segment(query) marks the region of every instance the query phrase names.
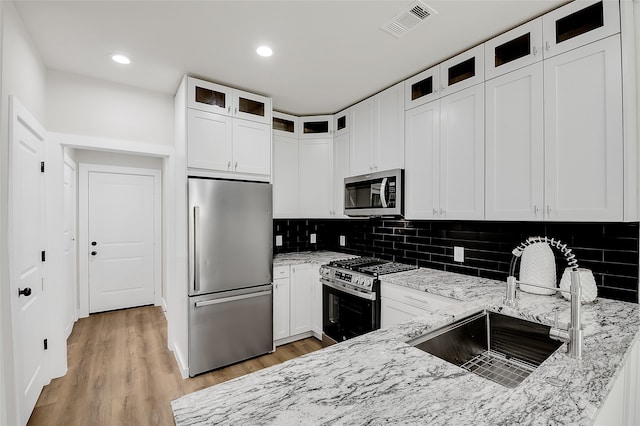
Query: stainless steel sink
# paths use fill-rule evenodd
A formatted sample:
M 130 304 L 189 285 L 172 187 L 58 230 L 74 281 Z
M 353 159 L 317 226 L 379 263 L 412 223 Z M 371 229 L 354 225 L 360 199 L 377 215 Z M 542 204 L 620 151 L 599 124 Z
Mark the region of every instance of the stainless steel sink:
M 523 381 L 530 373 L 560 347 L 563 343 L 549 338 L 549 326 L 488 311 L 483 311 L 460 320 L 412 340 L 409 344 L 478 375 L 507 387 L 513 388 Z

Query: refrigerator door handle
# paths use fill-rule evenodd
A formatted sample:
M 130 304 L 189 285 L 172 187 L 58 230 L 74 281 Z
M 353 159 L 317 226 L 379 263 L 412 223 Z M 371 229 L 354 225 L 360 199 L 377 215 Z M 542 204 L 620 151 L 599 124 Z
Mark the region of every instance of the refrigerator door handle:
M 203 307 L 217 304 L 226 303 L 239 300 L 258 297 L 269 295 L 273 292 L 270 290 L 266 290 L 268 291 L 264 291 L 242 295 L 234 296 L 225 298 L 208 300 L 204 301 L 200 301 L 195 303 L 195 308 Z
M 195 205 L 194 210 L 194 221 L 193 230 L 194 234 L 193 238 L 194 262 L 193 268 L 194 272 L 194 291 L 197 292 L 200 290 L 200 247 L 199 240 L 200 242 L 199 233 L 200 207 Z

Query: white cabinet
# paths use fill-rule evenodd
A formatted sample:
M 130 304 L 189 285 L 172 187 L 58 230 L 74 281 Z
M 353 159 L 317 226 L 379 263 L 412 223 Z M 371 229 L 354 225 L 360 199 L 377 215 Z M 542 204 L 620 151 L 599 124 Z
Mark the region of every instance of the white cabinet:
M 293 138 L 297 139 L 299 135 L 299 118 L 295 116 L 275 111 L 273 111 L 272 126 L 273 131 L 275 136 L 279 136 Z
M 335 136 L 333 140 L 333 203 L 332 216 L 338 218 L 347 218 L 344 214 L 344 178 L 350 175 L 349 168 L 350 142 L 350 133 L 346 132 Z
M 299 139 L 298 155 L 299 161 L 299 184 L 300 216 L 306 218 L 330 218 L 333 210 L 333 141 L 330 137 L 320 139 Z
M 405 101 L 405 111 L 432 101 L 440 97 L 440 71 L 439 64 L 418 74 L 404 81 Z
M 443 219 L 484 219 L 484 85 L 480 84 L 441 98 L 440 103 L 441 126 L 440 130 L 439 171 L 439 197 L 438 216 Z
M 288 267 L 286 267 L 287 271 L 287 277 L 283 278 L 274 278 L 273 293 L 273 337 L 274 341 L 289 337 L 290 333 L 289 329 L 290 319 L 290 280 L 288 276 Z
M 542 60 L 542 18 L 538 18 L 500 35 L 490 40 L 485 43 L 485 78 L 488 80 Z
M 300 189 L 298 175 L 298 143 L 298 139 L 283 136 L 278 132 L 274 131 L 273 142 L 273 171 L 272 175 L 273 193 L 273 214 L 274 218 L 294 218 L 299 216 L 299 193 Z
M 567 52 L 544 61 L 545 133 L 545 219 L 561 221 L 619 221 L 623 219 L 623 166 L 621 60 L 620 39 L 618 34 Z
M 405 217 L 409 219 L 484 219 L 484 85 L 477 85 L 413 109 L 406 112 L 407 151 L 405 175 L 406 208 Z
M 399 83 L 353 106 L 351 110 L 350 173 L 353 175 L 404 167 L 404 83 Z
M 334 136 L 337 136 L 346 133 L 350 132 L 351 120 L 351 109 L 349 108 L 345 110 L 338 113 L 334 115 Z
M 187 84 L 187 104 L 188 108 L 220 114 L 263 123 L 270 124 L 272 111 L 270 98 L 209 82 L 191 77 L 188 77 Z
M 548 58 L 607 37 L 620 32 L 620 18 L 619 3 L 615 1 L 588 0 L 590 1 L 574 1 L 543 16 L 544 57 Z
M 314 276 L 311 264 L 302 264 L 300 265 L 292 265 L 291 270 L 290 281 L 291 285 L 290 290 L 290 335 L 294 335 L 306 332 L 312 330 L 312 308 L 313 284 L 312 280 Z
M 231 170 L 232 147 L 233 143 L 232 134 L 232 119 L 231 117 L 193 109 L 187 109 L 187 166 L 191 168 L 195 168 L 226 171 Z
M 233 171 L 240 173 L 260 174 L 267 175 L 270 173 L 271 161 L 271 127 L 266 124 L 245 120 L 233 119 L 233 148 L 232 153 Z
M 322 284 L 320 281 L 319 265 L 313 264 L 311 274 L 312 283 L 311 281 L 312 289 L 312 331 L 315 337 L 322 340 L 322 330 L 323 326 L 322 322 L 323 294 Z
M 381 327 L 386 328 L 418 316 L 425 315 L 430 313 L 439 312 L 447 313 L 451 311 L 455 311 L 455 306 L 459 304 L 457 300 L 433 294 L 388 283 L 382 281 L 381 288 Z
M 440 100 L 434 101 L 406 111 L 405 118 L 406 145 L 405 150 L 405 218 L 413 220 L 438 218 L 439 200 L 439 155 L 440 133 Z
M 544 200 L 544 133 L 543 110 L 543 66 L 540 62 L 488 81 L 485 86 L 486 100 L 486 146 L 485 173 L 486 179 L 485 192 L 485 218 L 491 220 L 543 220 Z
M 302 139 L 311 139 L 318 138 L 323 139 L 328 137 L 332 137 L 333 131 L 333 116 L 329 115 L 323 115 L 321 116 L 312 116 L 300 117 L 299 120 L 301 129 L 299 137 Z
M 440 96 L 446 96 L 456 92 L 473 86 L 480 83 L 484 82 L 484 45 L 479 45 L 443 62 L 439 65 L 440 73 L 440 83 L 441 87 Z

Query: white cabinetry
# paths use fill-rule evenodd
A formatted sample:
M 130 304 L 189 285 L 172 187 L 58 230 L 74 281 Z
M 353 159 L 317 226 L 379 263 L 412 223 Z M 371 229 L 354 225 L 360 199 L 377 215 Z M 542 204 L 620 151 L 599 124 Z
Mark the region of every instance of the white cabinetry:
M 544 61 L 545 133 L 545 164 L 546 174 L 545 197 L 545 219 L 563 221 L 618 221 L 623 219 L 623 166 L 621 61 L 620 40 L 618 34 L 578 48 Z
M 446 96 L 461 90 L 471 87 L 484 81 L 484 45 L 479 45 L 443 62 L 439 65 L 440 73 L 441 96 Z
M 329 115 L 325 115 L 323 116 L 308 116 L 299 118 L 301 130 L 300 134 L 300 138 L 307 139 L 332 137 L 333 131 L 333 116 Z
M 193 168 L 229 171 L 231 167 L 232 147 L 233 143 L 232 134 L 232 118 L 228 116 L 192 109 L 187 109 L 187 159 L 188 167 Z
M 350 142 L 350 132 L 344 132 L 334 137 L 333 142 L 333 203 L 332 216 L 338 218 L 347 218 L 344 214 L 344 178 L 350 175 L 349 168 Z
M 486 82 L 486 174 L 486 193 L 485 218 L 491 220 L 534 220 L 543 218 L 544 202 L 544 134 L 543 111 L 543 66 L 540 62 L 507 74 Z
M 299 184 L 300 216 L 306 218 L 330 218 L 333 210 L 333 138 L 324 138 L 320 139 L 299 139 Z
M 273 144 L 273 172 L 272 176 L 273 190 L 273 214 L 274 218 L 294 218 L 299 216 L 299 192 L 300 190 L 298 176 L 298 139 L 281 136 L 274 131 Z
M 405 177 L 406 205 L 406 218 L 411 219 L 484 219 L 484 85 L 477 85 L 413 109 L 406 112 L 407 151 Z
M 543 16 L 544 57 L 548 58 L 620 32 L 620 21 L 619 2 L 613 1 L 588 0 L 590 1 L 574 1 Z
M 490 40 L 485 43 L 485 78 L 488 80 L 542 60 L 542 18 L 538 18 L 500 35 Z
M 424 71 L 404 81 L 405 101 L 405 111 L 432 101 L 440 97 L 440 69 L 438 65 Z
M 290 295 L 291 299 L 290 304 L 291 309 L 290 314 L 290 334 L 295 335 L 312 330 L 312 298 L 313 286 L 312 279 L 313 277 L 311 264 L 291 265 L 291 282 Z
M 290 333 L 289 327 L 290 321 L 290 289 L 289 266 L 275 266 L 274 271 L 273 300 L 273 337 L 274 341 L 289 337 Z
M 404 167 L 404 83 L 399 83 L 351 107 L 350 174 L 357 175 L 372 172 Z
M 384 282 L 381 283 L 381 328 L 389 327 L 418 316 L 436 312 L 446 312 L 455 311 L 455 305 L 460 304 L 457 300 L 437 295 Z
M 320 281 L 319 265 L 313 263 L 311 267 L 312 303 L 312 331 L 315 337 L 322 340 L 322 329 L 323 325 L 322 323 L 323 293 L 322 284 Z

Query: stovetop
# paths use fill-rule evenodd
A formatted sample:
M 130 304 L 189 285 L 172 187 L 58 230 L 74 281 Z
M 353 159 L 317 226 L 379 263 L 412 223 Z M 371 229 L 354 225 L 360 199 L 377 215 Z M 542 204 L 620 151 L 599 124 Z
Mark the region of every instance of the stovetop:
M 369 275 L 376 276 L 416 269 L 417 266 L 388 261 L 371 257 L 358 257 L 358 258 L 335 260 L 330 262 L 328 266 L 352 270 L 361 273 Z

